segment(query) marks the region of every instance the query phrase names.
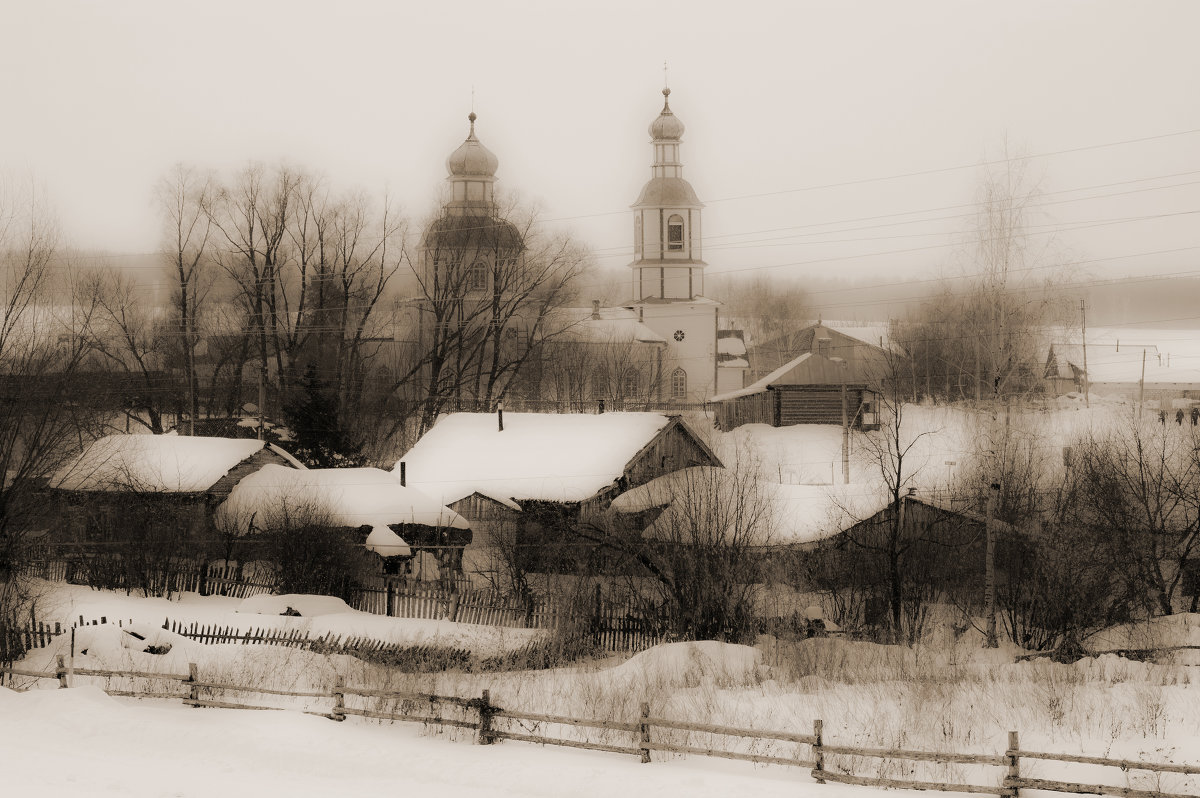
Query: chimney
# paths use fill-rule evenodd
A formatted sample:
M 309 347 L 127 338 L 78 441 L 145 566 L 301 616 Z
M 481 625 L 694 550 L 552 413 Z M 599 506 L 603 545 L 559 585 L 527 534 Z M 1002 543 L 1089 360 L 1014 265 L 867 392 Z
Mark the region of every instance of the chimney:
M 600 320 L 600 301 L 596 299 L 592 299 L 592 314 L 591 318 L 594 320 Z
M 401 486 L 406 486 L 406 464 L 403 460 L 399 464 L 399 480 Z
M 497 405 L 498 427 L 498 431 L 502 432 L 504 430 L 503 417 L 503 403 L 498 401 Z

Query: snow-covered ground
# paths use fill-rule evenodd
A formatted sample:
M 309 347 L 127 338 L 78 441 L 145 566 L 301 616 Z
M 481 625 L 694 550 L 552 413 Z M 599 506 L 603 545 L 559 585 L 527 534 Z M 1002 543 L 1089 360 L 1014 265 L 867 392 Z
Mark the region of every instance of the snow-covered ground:
M 120 629 L 111 624 L 77 630 L 75 667 L 185 674 L 190 661 L 199 664 L 201 679 L 274 689 L 327 690 L 337 676 L 352 686 L 474 697 L 487 688 L 495 705 L 512 710 L 632 722 L 644 700 L 656 717 L 808 734 L 815 719 L 823 719 L 827 744 L 997 754 L 1005 749 L 1008 730 L 1019 730 L 1024 749 L 1200 764 L 1200 667 L 1135 662 L 1108 655 L 1067 666 L 1043 660 L 1015 663 L 1016 649 L 986 650 L 969 633 L 955 644 L 906 648 L 828 639 L 748 647 L 709 642 L 665 644 L 630 658 L 616 657 L 542 671 L 408 673 L 348 657 L 259 645 L 204 645 L 161 630 L 160 614 L 182 621 L 333 624 L 346 614 L 336 602 L 295 597 L 259 599 L 242 608 L 278 611 L 280 602 L 322 615 L 295 617 L 233 612 L 236 600 L 187 596 L 179 602 L 133 598 L 61 585 L 43 595 L 44 607 L 58 606 L 64 619 L 78 613 L 134 620 Z M 813 784 L 805 769 L 718 762 L 696 757 L 642 766 L 630 757 L 594 752 L 572 752 L 509 741 L 490 748 L 468 745 L 470 733 L 351 719 L 341 725 L 300 711 L 329 712 L 331 699 L 214 692 L 212 698 L 281 707 L 285 712 L 254 712 L 188 708 L 177 700 L 109 698 L 98 689 L 152 689 L 179 693 L 178 682 L 76 676 L 72 690 L 57 690 L 55 680 L 39 680 L 28 693 L 0 690 L 0 749 L 14 766 L 5 794 L 90 795 L 307 795 L 396 793 L 400 789 L 456 795 L 605 795 L 637 789 L 672 795 L 813 794 L 836 798 L 864 792 L 855 788 Z M 1200 780 L 1029 760 L 1022 764 L 1024 775 L 1177 792 L 1196 791 Z M 994 769 L 830 757 L 826 765 L 868 776 L 993 783 Z M 1115 643 L 1194 643 L 1200 633 L 1200 616 L 1182 615 L 1137 628 L 1114 629 L 1109 636 Z M 794 744 L 722 740 L 694 733 L 674 742 L 801 758 L 808 752 Z M 420 639 L 448 644 L 472 638 L 482 647 L 497 630 L 434 622 L 438 628 Z M 630 746 L 629 733 L 522 725 L 513 731 L 564 736 L 595 733 L 597 741 Z M 50 669 L 66 638 L 49 649 L 31 651 L 18 668 Z M 168 653 L 147 653 L 143 648 L 170 644 Z M 382 618 L 402 629 L 418 622 Z M 33 679 L 17 678 L 17 687 L 33 687 Z
M 252 629 L 293 631 L 316 638 L 327 634 L 341 637 L 360 636 L 390 644 L 409 645 L 433 645 L 466 650 L 479 657 L 495 656 L 518 649 L 543 635 L 542 631 L 453 623 L 442 620 L 397 618 L 356 611 L 338 599 L 307 596 L 259 596 L 243 599 L 185 593 L 174 599 L 144 598 L 113 591 L 94 590 L 83 586 L 37 580 L 34 589 L 38 595 L 36 612 L 39 620 L 52 624 L 57 621 L 66 627 L 83 619 L 85 623 L 106 619 L 112 624 L 119 622 L 161 627 L 167 620 L 233 629 L 241 634 Z M 282 615 L 289 607 L 300 612 L 300 616 Z
M 428 736 L 424 730 L 409 724 L 381 725 L 352 719 L 342 724 L 293 712 L 258 712 L 187 708 L 176 703 L 110 698 L 94 687 L 20 694 L 0 687 L 0 750 L 6 763 L 3 793 L 14 798 L 40 797 L 207 798 L 214 796 L 277 796 L 325 798 L 332 796 L 437 796 L 441 798 L 568 796 L 604 798 L 635 794 L 688 798 L 727 798 L 731 796 L 850 798 L 875 791 L 836 785 L 816 786 L 806 770 L 699 759 L 641 764 L 633 757 L 508 742 L 491 746 L 471 746 L 469 734 Z

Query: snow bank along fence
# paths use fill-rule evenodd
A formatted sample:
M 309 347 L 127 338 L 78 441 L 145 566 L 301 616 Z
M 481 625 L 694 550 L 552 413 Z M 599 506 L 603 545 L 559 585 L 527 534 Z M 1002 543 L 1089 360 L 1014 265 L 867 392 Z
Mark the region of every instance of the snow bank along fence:
M 290 708 L 237 702 L 226 693 L 251 693 L 305 700 L 331 700 L 329 711 L 302 708 L 303 713 L 343 721 L 350 716 L 472 730 L 476 744 L 491 744 L 505 740 L 586 749 L 638 757 L 642 763 L 650 763 L 654 752 L 703 756 L 808 768 L 817 784 L 832 782 L 863 786 L 997 795 L 1016 798 L 1022 789 L 1131 798 L 1196 798 L 1200 791 L 1186 793 L 1034 778 L 1021 774 L 1021 760 L 1040 760 L 1147 772 L 1157 779 L 1164 773 L 1200 777 L 1200 766 L 1126 760 L 1022 750 L 1018 732 L 1009 732 L 1007 749 L 1000 755 L 871 748 L 832 744 L 824 737 L 823 720 L 814 720 L 812 734 L 745 728 L 653 717 L 648 703 L 641 703 L 639 717 L 626 722 L 507 710 L 492 703 L 488 689 L 476 699 L 345 685 L 340 676 L 324 690 L 289 690 L 237 685 L 201 679 L 197 664 L 189 664 L 188 674 L 173 674 L 68 668 L 65 657 L 59 654 L 54 672 L 41 672 L 0 665 L 0 676 L 58 680 L 59 689 L 69 687 L 75 677 L 145 679 L 151 682 L 144 690 L 104 689 L 109 695 L 145 698 L 173 698 L 193 707 L 259 710 L 284 710 Z M 863 759 L 990 767 L 1002 770 L 993 784 L 954 783 L 855 775 Z M 799 755 L 763 753 L 772 743 L 802 746 Z M 177 689 L 161 689 L 162 682 L 178 682 Z M 547 727 L 561 730 L 556 737 L 544 731 Z M 591 740 L 584 730 L 599 730 Z
M 414 661 L 426 660 L 444 663 L 448 658 L 468 662 L 471 652 L 464 650 L 448 650 L 432 646 L 415 646 L 411 644 L 394 644 L 363 636 L 342 636 L 329 633 L 315 638 L 296 630 L 251 628 L 243 632 L 232 626 L 201 625 L 195 622 L 188 625 L 166 619 L 163 625 L 164 629 L 205 644 L 223 643 L 262 644 L 298 648 L 323 654 L 345 654 L 367 659 L 397 659 L 402 657 Z
M 640 651 L 665 641 L 658 622 L 633 601 L 618 602 L 608 599 L 594 601 L 585 609 L 571 606 L 553 597 L 539 598 L 531 608 L 523 607 L 513 599 L 488 590 L 473 590 L 467 581 L 453 588 L 437 586 L 425 588 L 389 582 L 381 579 L 374 583 L 359 583 L 350 587 L 350 606 L 361 611 L 394 617 L 440 620 L 514 628 L 557 629 L 572 626 L 586 631 L 600 649 L 611 651 Z M 249 580 L 239 575 L 235 566 L 209 565 L 204 572 L 190 571 L 173 574 L 168 584 L 172 593 L 196 592 L 242 598 L 275 593 L 274 581 Z M 36 562 L 25 571 L 29 575 L 59 581 L 70 581 L 66 561 L 50 559 Z
M 522 607 L 517 601 L 489 590 L 453 589 L 441 587 L 415 588 L 398 584 L 352 586 L 350 603 L 353 608 L 374 614 L 408 618 L 443 619 L 455 622 L 515 628 L 556 629 L 572 626 L 588 634 L 599 648 L 610 651 L 640 651 L 664 641 L 664 633 L 656 619 L 648 616 L 636 601 L 616 602 L 606 598 L 589 601 L 584 609 L 550 597 L 537 599 L 531 608 Z
M 202 625 L 198 623 L 184 624 L 166 618 L 161 628 L 205 644 L 221 643 L 273 645 L 300 649 L 322 654 L 345 654 L 367 660 L 395 662 L 401 660 L 411 663 L 427 663 L 432 667 L 443 667 L 467 663 L 470 659 L 470 651 L 423 645 L 395 644 L 364 636 L 342 636 L 329 633 L 317 637 L 295 630 L 252 628 L 242 631 L 233 626 Z M 88 622 L 81 615 L 79 621 L 64 629 L 58 621 L 52 626 L 40 622 L 14 628 L 0 626 L 0 663 L 8 663 L 20 658 L 29 650 L 48 647 L 56 636 L 70 632 L 74 628 L 108 623 L 106 617 Z M 117 626 L 123 626 L 124 621 L 117 621 Z

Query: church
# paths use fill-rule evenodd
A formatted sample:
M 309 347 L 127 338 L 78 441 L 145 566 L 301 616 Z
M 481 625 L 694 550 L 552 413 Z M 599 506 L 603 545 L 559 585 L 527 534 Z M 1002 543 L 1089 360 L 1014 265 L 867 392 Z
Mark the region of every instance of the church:
M 480 354 L 475 376 L 456 390 L 455 409 L 485 409 L 501 392 L 508 403 L 523 401 L 530 410 L 543 402 L 547 409 L 659 409 L 701 404 L 717 393 L 742 388 L 747 364 L 741 331 L 720 329 L 719 302 L 705 295 L 705 263 L 702 250 L 702 204 L 684 175 L 681 154 L 684 125 L 669 107 L 670 88 L 663 88 L 663 108 L 649 127 L 652 151 L 651 175 L 633 206 L 633 250 L 628 299 L 615 307 L 563 307 L 518 309 L 511 299 L 526 269 L 526 251 L 521 232 L 498 212 L 494 190 L 499 159 L 478 140 L 472 111 L 468 138 L 447 158 L 449 193 L 441 214 L 424 232 L 420 254 L 424 299 L 420 325 L 425 345 L 471 347 Z M 484 363 L 512 363 L 511 385 L 488 389 Z M 448 359 L 434 363 L 428 379 L 465 382 Z

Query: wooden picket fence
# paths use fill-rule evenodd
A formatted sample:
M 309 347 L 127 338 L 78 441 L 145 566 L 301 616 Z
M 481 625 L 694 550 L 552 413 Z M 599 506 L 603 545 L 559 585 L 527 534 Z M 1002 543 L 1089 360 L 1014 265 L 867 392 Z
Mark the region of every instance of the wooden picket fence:
M 665 641 L 667 635 L 656 619 L 647 615 L 642 607 L 630 599 L 624 602 L 597 600 L 586 606 L 574 605 L 547 597 L 539 597 L 528 610 L 510 597 L 499 595 L 492 591 L 437 587 L 420 588 L 399 584 L 381 584 L 355 586 L 351 590 L 351 606 L 362 611 L 397 617 L 448 620 L 455 622 L 515 628 L 551 629 L 573 628 L 590 637 L 599 649 L 616 652 L 640 651 Z
M 187 675 L 71 668 L 60 654 L 54 672 L 40 672 L 0 665 L 0 680 L 7 676 L 15 690 L 31 689 L 12 682 L 17 677 L 57 680 L 60 688 L 70 687 L 73 678 L 134 679 L 150 680 L 143 690 L 105 689 L 110 695 L 149 698 L 173 698 L 193 707 L 262 710 L 282 710 L 288 708 L 236 701 L 228 693 L 247 693 L 332 702 L 327 710 L 301 709 L 304 713 L 341 721 L 352 716 L 472 730 L 477 745 L 509 741 L 578 748 L 638 757 L 643 764 L 654 761 L 654 753 L 710 757 L 806 768 L 817 785 L 832 782 L 862 786 L 987 794 L 1016 798 L 1022 789 L 1078 794 L 1107 795 L 1123 798 L 1198 798 L 1197 780 L 1190 780 L 1191 792 L 1169 792 L 1105 784 L 1066 782 L 1021 775 L 1022 760 L 1052 761 L 1162 774 L 1200 777 L 1200 766 L 1022 750 L 1018 732 L 1009 732 L 1007 748 L 1001 754 L 957 753 L 904 749 L 879 749 L 835 744 L 825 738 L 823 720 L 814 720 L 812 734 L 736 727 L 655 717 L 643 701 L 638 717 L 626 721 L 580 718 L 505 709 L 492 703 L 487 688 L 476 698 L 375 689 L 346 685 L 339 676 L 326 689 L 292 690 L 245 686 L 201 679 L 197 664 L 190 664 Z M 993 783 L 984 784 L 888 778 L 855 774 L 864 759 L 974 766 L 1000 770 Z M 768 743 L 804 746 L 800 754 L 762 753 Z M 583 732 L 597 728 L 603 741 L 588 738 Z M 179 682 L 178 689 L 162 690 L 161 682 Z M 555 735 L 544 731 L 548 728 L 561 730 Z M 627 743 L 612 737 L 626 736 Z
M 62 625 L 57 622 L 52 627 L 42 622 L 38 622 L 19 627 L 0 625 L 0 662 L 11 662 L 23 656 L 25 652 L 31 649 L 47 647 L 54 637 L 63 633 Z
M 452 661 L 467 662 L 470 658 L 470 651 L 426 645 L 394 644 L 363 636 L 325 634 L 316 638 L 296 630 L 253 628 L 242 631 L 230 626 L 203 625 L 198 623 L 184 624 L 166 618 L 162 628 L 205 644 L 260 644 L 296 648 L 323 654 L 344 654 L 372 660 L 403 660 L 415 663 L 427 662 L 433 665 L 443 666 Z
M 356 583 L 350 587 L 350 606 L 364 612 L 395 617 L 438 620 L 511 628 L 556 629 L 572 628 L 586 634 L 599 649 L 615 652 L 640 651 L 664 641 L 667 637 L 659 622 L 632 599 L 621 601 L 596 598 L 582 606 L 553 597 L 539 597 L 528 609 L 511 597 L 472 588 L 469 581 L 463 580 L 453 586 L 433 585 L 428 587 L 381 578 Z M 172 574 L 166 582 L 172 593 L 195 592 L 239 598 L 275 593 L 276 585 L 272 580 L 247 578 L 232 565 L 212 563 L 201 572 L 199 568 Z M 61 559 L 44 559 L 31 564 L 24 571 L 29 575 L 63 582 L 70 576 L 68 563 Z

